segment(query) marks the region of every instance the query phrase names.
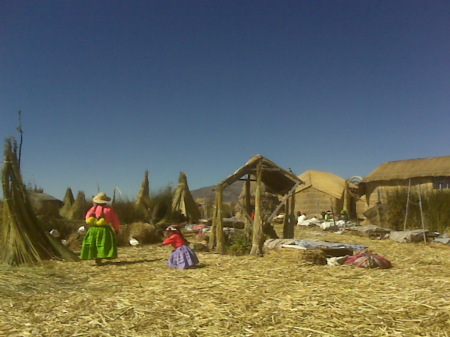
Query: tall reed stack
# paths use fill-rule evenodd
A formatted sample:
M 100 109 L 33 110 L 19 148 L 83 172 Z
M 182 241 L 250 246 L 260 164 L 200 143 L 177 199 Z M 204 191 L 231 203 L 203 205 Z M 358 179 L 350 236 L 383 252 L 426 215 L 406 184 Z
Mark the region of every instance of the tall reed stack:
M 79 259 L 73 252 L 69 250 L 59 241 L 51 236 L 45 229 L 43 225 L 34 213 L 28 194 L 20 173 L 19 163 L 17 157 L 17 142 L 12 138 L 7 138 L 4 151 L 4 164 L 2 174 L 2 184 L 4 197 L 3 218 L 1 231 L 0 254 L 1 260 L 5 263 L 12 266 L 17 266 L 23 264 L 32 264 L 44 260 L 56 258 L 72 261 L 78 261 Z

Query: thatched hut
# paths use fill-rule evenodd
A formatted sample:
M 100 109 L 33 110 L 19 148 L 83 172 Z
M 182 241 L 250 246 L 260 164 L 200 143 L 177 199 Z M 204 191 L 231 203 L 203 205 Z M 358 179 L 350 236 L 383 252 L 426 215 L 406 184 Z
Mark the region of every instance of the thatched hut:
M 29 191 L 28 194 L 32 205 L 36 215 L 49 216 L 54 216 L 58 217 L 60 209 L 63 205 L 62 201 L 46 193 L 40 192 Z
M 332 210 L 338 212 L 344 208 L 344 194 L 346 186 L 346 180 L 332 173 L 314 170 L 309 170 L 298 176 L 304 183 L 297 188 L 295 192 L 296 206 L 296 211 L 304 212 L 309 216 L 315 216 L 319 217 L 323 211 Z
M 217 185 L 216 190 L 215 207 L 215 211 L 213 219 L 212 234 L 209 244 L 211 250 L 215 250 L 220 253 L 224 252 L 223 219 L 223 191 L 237 180 L 245 180 L 246 192 L 246 200 L 244 208 L 247 220 L 252 222 L 252 244 L 251 255 L 262 255 L 262 240 L 263 236 L 262 232 L 263 220 L 261 214 L 261 199 L 262 183 L 266 188 L 282 197 L 280 204 L 270 216 L 264 221 L 270 222 L 282 206 L 287 210 L 285 220 L 284 237 L 293 237 L 294 227 L 294 215 L 295 203 L 294 192 L 297 187 L 303 182 L 291 172 L 283 169 L 268 159 L 260 155 L 254 155 L 247 163 Z M 252 212 L 250 201 L 251 196 L 250 189 L 250 181 L 256 181 L 255 186 L 254 217 L 249 217 Z
M 374 218 L 379 215 L 383 208 L 383 204 L 388 200 L 388 194 L 402 188 L 406 188 L 413 187 L 425 192 L 442 189 L 448 189 L 450 186 L 450 156 L 444 156 L 440 157 L 435 157 L 395 161 L 387 162 L 379 166 L 363 179 L 359 186 L 359 195 L 366 197 L 366 206 L 364 214 L 367 218 Z
M 369 208 L 386 199 L 389 192 L 400 187 L 416 186 L 419 185 L 423 191 L 438 189 L 450 188 L 450 156 L 443 156 L 441 157 L 435 157 L 395 161 L 387 162 L 379 166 L 363 179 L 359 186 L 359 195 L 366 195 L 366 201 Z
M 298 176 L 304 183 L 297 188 L 295 192 L 296 204 L 296 211 L 300 211 L 310 216 L 320 217 L 322 212 L 330 210 L 336 213 L 346 209 L 351 219 L 357 219 L 357 212 L 363 205 L 362 199 L 358 196 L 358 185 L 362 178 L 358 176 L 354 176 L 348 179 L 342 178 L 332 173 L 314 170 L 308 170 Z

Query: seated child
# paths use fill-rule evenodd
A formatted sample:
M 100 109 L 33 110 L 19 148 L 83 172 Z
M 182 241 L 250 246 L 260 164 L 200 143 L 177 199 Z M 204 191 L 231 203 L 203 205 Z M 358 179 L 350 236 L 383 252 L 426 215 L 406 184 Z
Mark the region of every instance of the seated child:
M 187 269 L 199 263 L 198 258 L 193 250 L 189 247 L 189 243 L 183 236 L 179 228 L 175 225 L 172 225 L 166 228 L 165 233 L 168 238 L 161 245 L 167 245 L 171 244 L 174 249 L 171 254 L 168 260 L 168 266 L 172 268 L 183 269 Z

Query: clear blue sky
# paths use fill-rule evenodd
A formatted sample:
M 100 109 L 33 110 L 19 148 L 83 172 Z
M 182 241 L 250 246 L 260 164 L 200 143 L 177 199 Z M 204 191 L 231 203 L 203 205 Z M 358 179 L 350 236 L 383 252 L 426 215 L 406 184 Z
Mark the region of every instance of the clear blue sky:
M 450 52 L 450 1 L 319 1 L 212 0 L 206 1 L 127 1 L 107 0 L 40 1 L 2 0 L 0 6 L 0 137 L 14 136 L 18 139 L 18 110 L 22 111 L 24 138 L 22 154 L 22 174 L 26 183 L 43 188 L 45 192 L 61 199 L 69 186 L 75 193 L 83 190 L 88 198 L 97 193 L 97 187 L 111 195 L 116 185 L 129 199 L 136 196 L 145 172 L 149 169 L 150 187 L 155 192 L 171 183 L 176 186 L 180 170 L 185 172 L 191 189 L 217 184 L 240 167 L 255 154 L 261 154 L 285 169 L 291 168 L 298 175 L 310 169 L 332 172 L 346 179 L 355 175 L 365 176 L 382 163 L 394 160 L 450 155 Z

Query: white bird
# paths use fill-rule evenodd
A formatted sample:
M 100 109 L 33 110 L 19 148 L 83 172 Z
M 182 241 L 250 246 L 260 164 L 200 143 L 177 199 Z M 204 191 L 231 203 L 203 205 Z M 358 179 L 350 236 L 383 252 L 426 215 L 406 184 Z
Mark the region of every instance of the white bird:
M 80 234 L 84 234 L 86 230 L 84 226 L 80 226 L 77 231 L 79 235 Z
M 134 238 L 131 238 L 129 241 L 130 245 L 133 246 L 137 246 L 139 245 L 139 241 Z

